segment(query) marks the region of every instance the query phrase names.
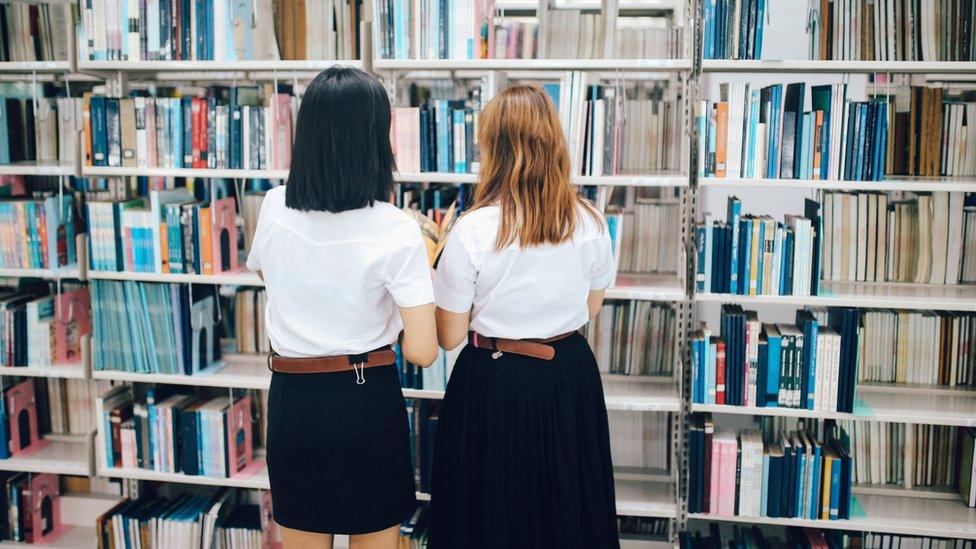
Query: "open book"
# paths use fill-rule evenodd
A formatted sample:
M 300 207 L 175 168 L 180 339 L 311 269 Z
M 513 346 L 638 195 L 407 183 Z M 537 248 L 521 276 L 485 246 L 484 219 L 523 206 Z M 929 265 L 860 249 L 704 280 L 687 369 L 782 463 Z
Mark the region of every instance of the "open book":
M 448 233 L 457 219 L 456 209 L 457 203 L 453 202 L 443 215 L 434 216 L 440 219 L 438 223 L 417 209 L 410 209 L 404 210 L 416 219 L 420 226 L 422 235 L 428 254 L 430 267 L 435 267 L 440 254 L 446 244 Z

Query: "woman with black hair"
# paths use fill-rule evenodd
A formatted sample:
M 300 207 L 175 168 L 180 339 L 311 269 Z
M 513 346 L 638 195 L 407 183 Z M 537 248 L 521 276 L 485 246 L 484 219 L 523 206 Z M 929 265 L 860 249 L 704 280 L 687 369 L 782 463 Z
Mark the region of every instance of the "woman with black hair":
M 415 496 L 406 411 L 391 348 L 401 333 L 400 350 L 407 361 L 427 367 L 437 356 L 432 283 L 427 255 L 417 222 L 388 202 L 392 193 L 394 161 L 389 138 L 392 111 L 385 90 L 377 79 L 355 68 L 330 68 L 317 76 L 306 91 L 299 111 L 288 184 L 266 193 L 247 265 L 263 277 L 267 292 L 266 329 L 273 351 L 268 363 L 273 372 L 269 396 L 267 456 L 275 520 L 282 527 L 284 548 L 332 547 L 332 534 L 349 534 L 351 549 L 393 549 L 397 544 L 399 523 L 414 510 Z

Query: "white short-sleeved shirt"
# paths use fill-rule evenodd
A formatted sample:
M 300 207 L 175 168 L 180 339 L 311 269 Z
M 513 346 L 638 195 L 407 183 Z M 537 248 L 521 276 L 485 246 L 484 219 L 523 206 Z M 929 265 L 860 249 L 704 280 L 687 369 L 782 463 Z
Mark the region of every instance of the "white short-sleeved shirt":
M 268 191 L 262 206 L 247 265 L 249 269 L 262 272 L 267 292 L 266 327 L 272 348 L 280 355 L 294 357 L 325 356 L 363 353 L 394 342 L 403 327 L 397 306 L 410 307 L 432 303 L 434 299 L 427 254 L 417 222 L 389 203 L 377 202 L 373 206 L 339 213 L 298 211 L 285 206 L 285 187 L 281 186 Z
M 439 262 L 434 282 L 437 306 L 445 310 L 459 313 L 471 311 L 471 329 L 484 336 L 517 339 L 550 337 L 576 330 L 589 322 L 587 298 L 590 291 L 607 288 L 614 279 L 616 266 L 612 256 L 612 245 L 604 220 L 597 221 L 581 207 L 577 229 L 571 240 L 558 245 L 535 246 L 523 249 L 514 243 L 499 251 L 494 249 L 500 218 L 500 207 L 493 206 L 476 209 L 462 216 L 451 231 Z

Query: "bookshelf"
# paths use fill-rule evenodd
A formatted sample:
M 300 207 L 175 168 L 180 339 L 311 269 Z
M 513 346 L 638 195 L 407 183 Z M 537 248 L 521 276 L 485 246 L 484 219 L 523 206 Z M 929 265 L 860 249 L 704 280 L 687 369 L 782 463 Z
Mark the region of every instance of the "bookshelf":
M 625 14 L 665 12 L 675 17 L 679 32 L 686 40 L 672 59 L 384 59 L 377 56 L 368 34 L 363 40 L 364 58 L 347 60 L 147 61 L 93 61 L 84 58 L 50 62 L 0 62 L 0 76 L 7 80 L 69 82 L 88 79 L 103 82 L 108 94 L 123 94 L 137 86 L 245 82 L 305 83 L 322 70 L 337 64 L 360 66 L 381 76 L 396 100 L 398 84 L 428 79 L 453 81 L 484 79 L 488 98 L 506 81 L 553 81 L 575 71 L 594 75 L 593 82 L 661 80 L 681 90 L 677 111 L 678 169 L 614 175 L 572 175 L 572 183 L 582 186 L 676 190 L 681 216 L 679 273 L 621 274 L 605 295 L 610 299 L 672 303 L 677 314 L 676 364 L 672 375 L 647 379 L 621 375 L 604 375 L 607 410 L 667 414 L 672 428 L 668 444 L 672 468 L 654 473 L 616 471 L 618 514 L 669 520 L 669 542 L 692 523 L 711 521 L 976 539 L 976 514 L 944 488 L 853 485 L 856 508 L 850 519 L 833 521 L 742 516 L 727 517 L 687 512 L 688 430 L 690 415 L 707 413 L 740 422 L 763 418 L 831 419 L 967 427 L 976 426 L 976 389 L 902 384 L 859 383 L 852 413 L 691 403 L 688 340 L 697 322 L 727 302 L 780 315 L 802 307 L 839 307 L 976 312 L 976 286 L 822 281 L 819 296 L 715 294 L 695 291 L 694 223 L 707 207 L 708 194 L 755 192 L 774 204 L 783 193 L 830 191 L 924 192 L 976 192 L 976 177 L 888 176 L 879 181 L 697 177 L 697 138 L 692 105 L 698 97 L 713 99 L 704 90 L 712 79 L 801 79 L 806 74 L 820 82 L 905 74 L 917 79 L 965 81 L 976 71 L 976 62 L 936 61 L 845 61 L 794 59 L 727 60 L 701 59 L 701 20 L 698 0 L 598 1 L 560 3 L 559 9 L 615 10 L 614 18 Z M 95 462 L 92 435 L 48 437 L 49 444 L 30 456 L 0 461 L 0 470 L 46 472 L 121 478 L 135 494 L 141 481 L 268 490 L 267 469 L 244 478 L 217 478 L 132 468 L 107 468 Z M 271 375 L 262 356 L 230 353 L 198 375 L 149 374 L 93 369 L 86 355 L 78 365 L 2 369 L 0 375 L 110 381 L 114 384 L 154 384 L 217 389 L 268 390 Z M 114 178 L 270 179 L 286 180 L 288 169 L 212 169 L 85 166 L 81 157 L 74 164 L 35 162 L 0 165 L 0 175 Z M 260 277 L 244 270 L 210 275 L 88 270 L 86 257 L 78 265 L 56 269 L 0 269 L 0 277 L 157 282 L 232 287 L 264 287 Z M 396 182 L 454 185 L 477 184 L 476 173 L 405 172 L 395 174 Z M 554 7 L 546 2 L 498 2 L 497 14 L 541 17 Z M 78 524 L 52 547 L 85 547 L 93 537 L 92 520 Z M 405 398 L 442 400 L 444 391 L 403 388 Z M 655 547 L 665 542 L 626 539 L 622 547 Z M 365 28 L 376 33 L 375 23 L 367 18 Z M 429 494 L 417 493 L 419 501 L 429 500 Z

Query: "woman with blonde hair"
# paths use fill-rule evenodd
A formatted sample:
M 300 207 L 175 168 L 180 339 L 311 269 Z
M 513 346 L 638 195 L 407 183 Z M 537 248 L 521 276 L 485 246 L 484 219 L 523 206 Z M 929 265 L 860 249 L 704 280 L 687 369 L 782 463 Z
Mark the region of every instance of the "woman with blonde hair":
M 434 451 L 429 548 L 619 548 L 607 416 L 600 375 L 591 349 L 579 330 L 598 312 L 616 271 L 604 217 L 578 194 L 570 182 L 569 155 L 555 108 L 545 91 L 533 86 L 513 86 L 503 91 L 483 108 L 478 130 L 482 161 L 473 207 L 455 224 L 441 257 L 434 282 L 439 345 L 448 350 L 468 341 L 457 360 L 441 407 Z

